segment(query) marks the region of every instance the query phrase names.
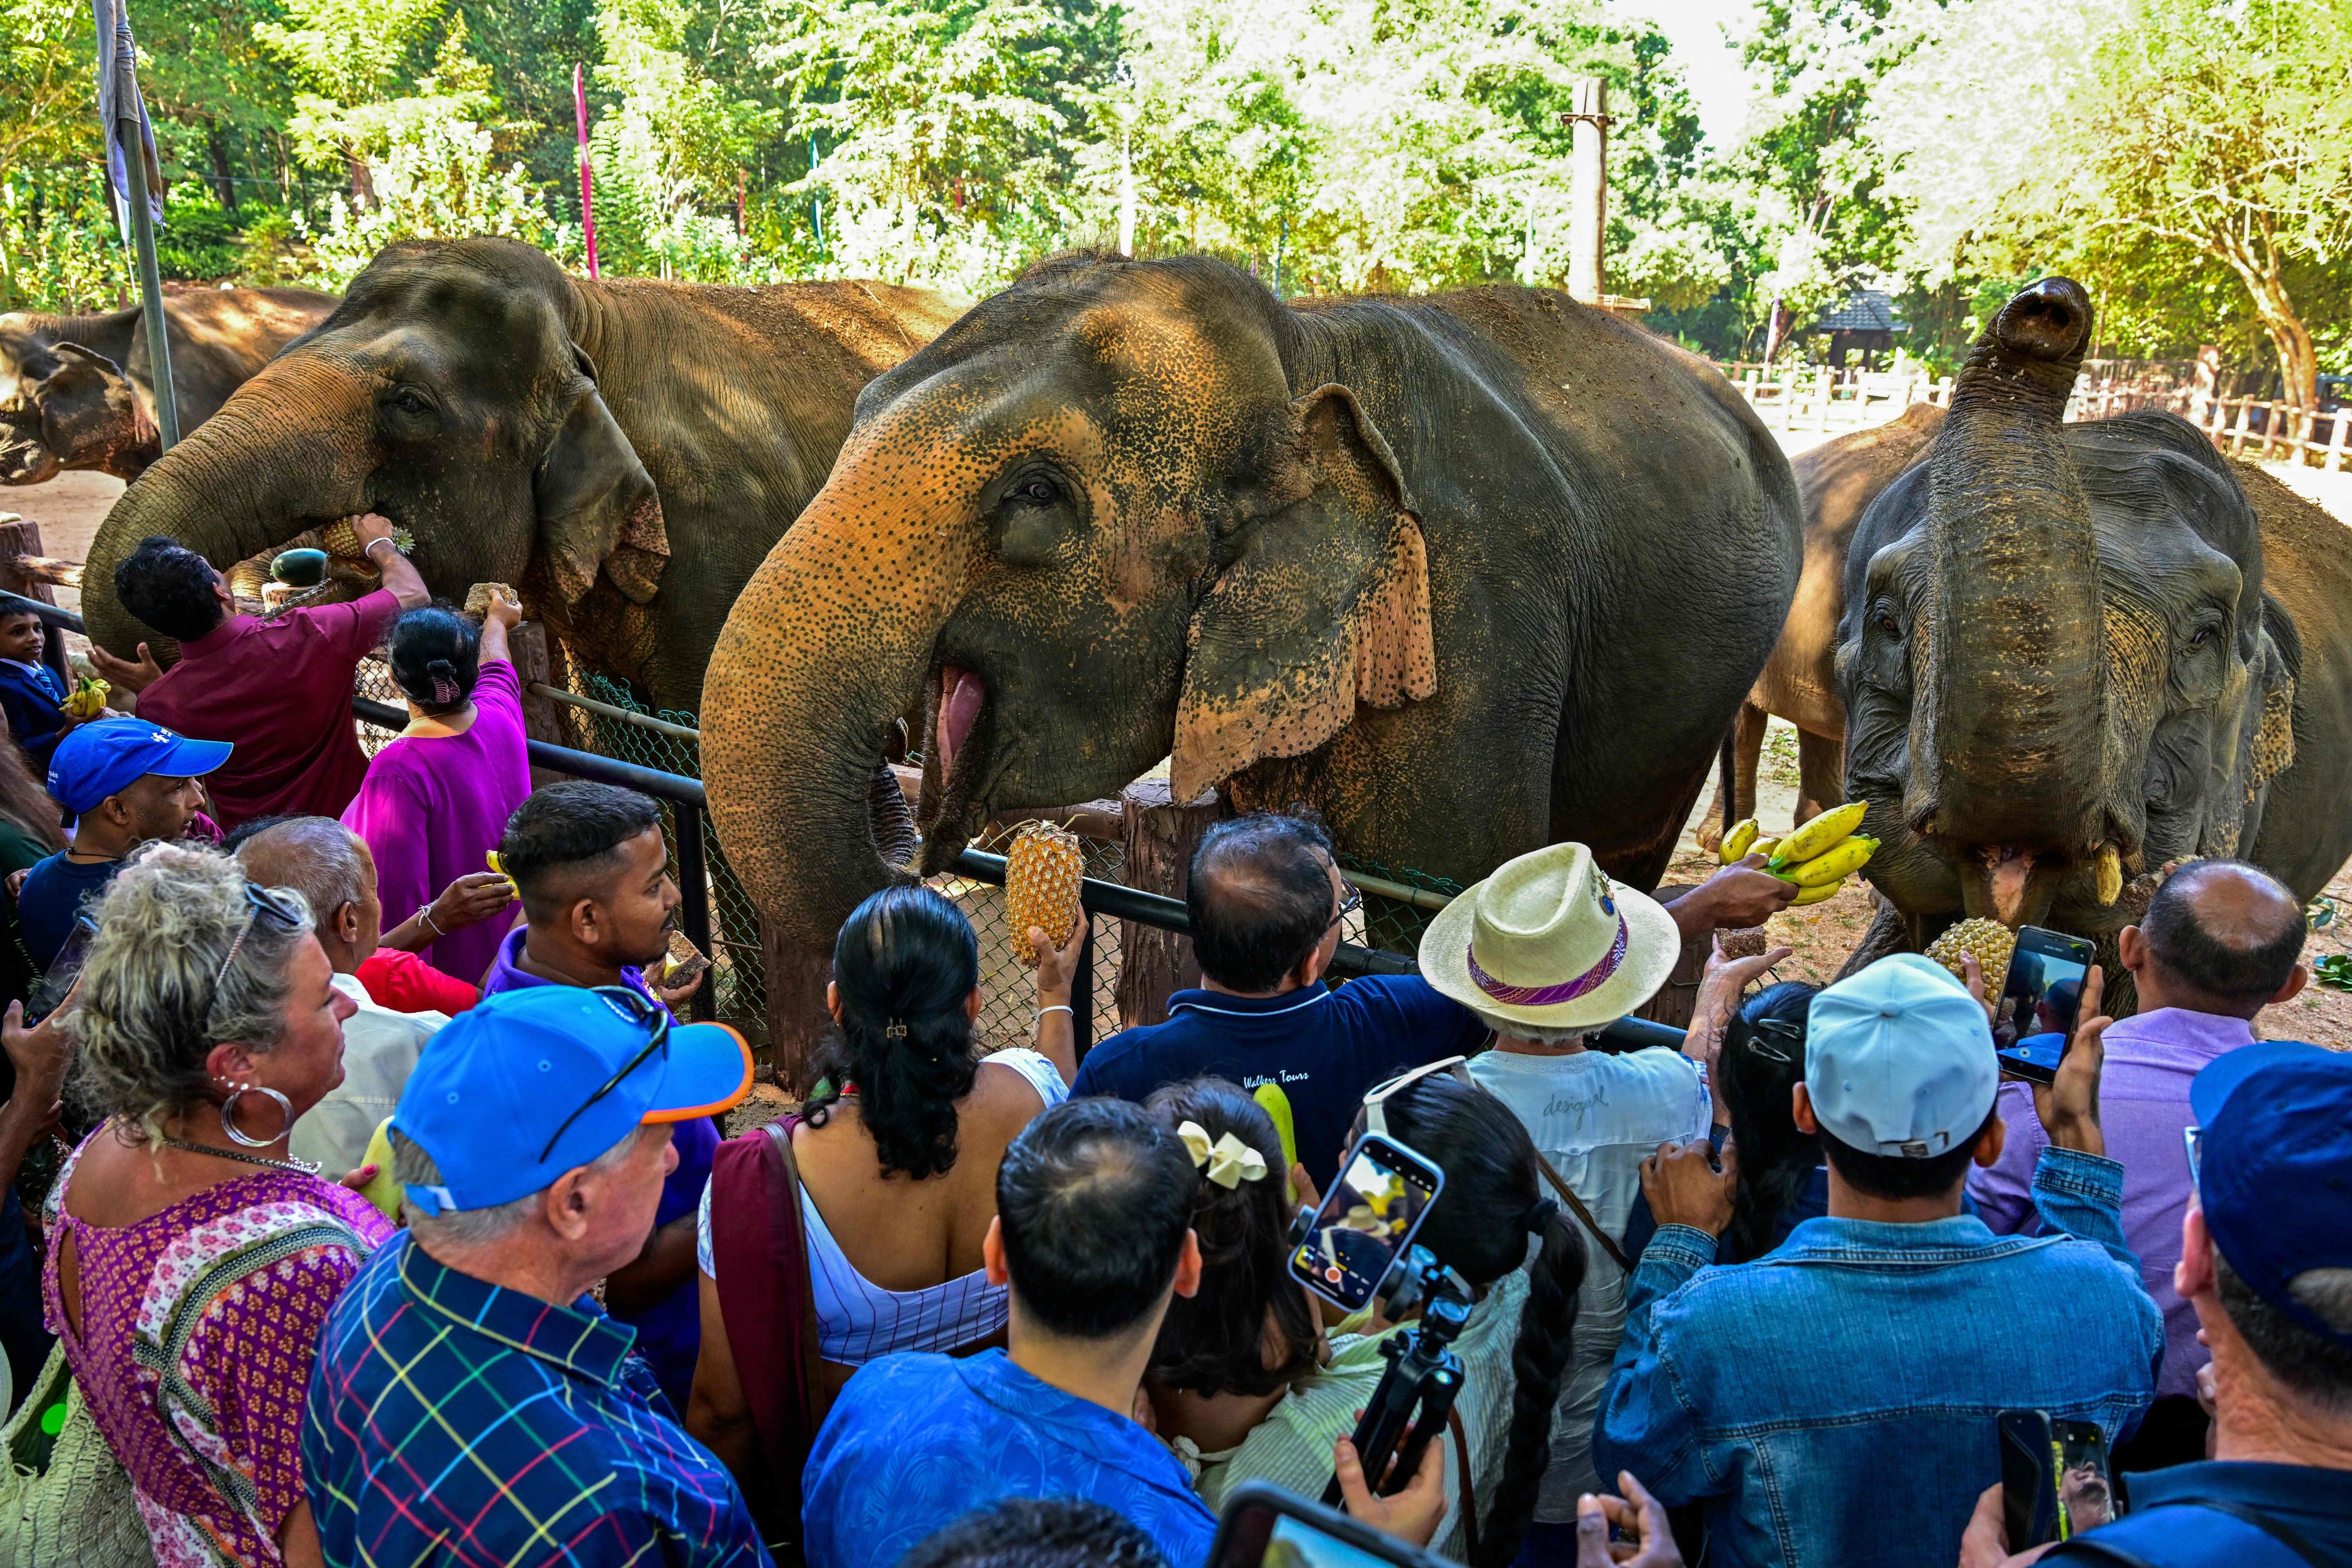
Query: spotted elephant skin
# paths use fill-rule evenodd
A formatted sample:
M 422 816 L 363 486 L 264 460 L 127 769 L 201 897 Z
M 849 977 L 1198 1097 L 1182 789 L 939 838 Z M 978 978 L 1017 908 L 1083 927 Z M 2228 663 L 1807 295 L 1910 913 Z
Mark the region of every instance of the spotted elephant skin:
M 1168 757 L 1178 799 L 1215 786 L 1237 807 L 1307 802 L 1355 854 L 1465 881 L 1550 840 L 1584 839 L 1617 876 L 1652 886 L 1782 619 L 1798 575 L 1799 504 L 1786 460 L 1742 400 L 1702 361 L 1557 292 L 1520 289 L 1283 304 L 1247 274 L 1200 258 L 1139 263 L 1081 254 L 1046 261 L 860 395 L 856 427 L 824 488 L 736 602 L 710 665 L 704 755 L 715 814 L 745 884 L 791 935 L 825 944 L 858 898 L 909 870 L 873 769 L 900 712 L 924 711 L 923 867 L 936 870 L 991 816 L 1111 793 Z
M 857 390 L 934 337 L 963 302 L 926 290 L 847 281 L 745 289 L 570 277 L 533 247 L 488 237 L 394 245 L 373 258 L 330 318 L 287 347 L 204 426 L 132 483 L 101 526 L 89 553 L 83 610 L 93 637 L 120 653 L 151 635 L 122 610 L 112 591 L 112 568 L 148 534 L 180 539 L 225 571 L 325 522 L 363 510 L 382 513 L 414 534 L 414 561 L 436 595 L 461 602 L 476 582 L 509 583 L 582 664 L 625 681 L 660 708 L 697 709 L 709 652 L 737 591 L 819 488 L 845 436 Z
M 142 308 L 79 316 L 0 313 L 0 485 L 40 484 L 65 469 L 95 469 L 131 480 L 160 456 L 151 353 Z M 338 302 L 334 295 L 299 289 L 192 289 L 165 299 L 175 411 L 183 436 L 208 419 L 285 344 L 324 320 Z
M 1884 840 L 1865 873 L 1889 902 L 1856 957 L 1921 944 L 1962 915 L 2044 925 L 2104 941 L 2137 915 L 2165 863 L 2189 857 L 2242 855 L 2309 898 L 2352 854 L 2352 532 L 2259 470 L 2231 464 L 2188 422 L 2159 412 L 2063 426 L 2062 413 L 2092 325 L 2092 300 L 2077 282 L 2048 278 L 2015 297 L 1972 350 L 1926 459 L 1893 479 L 1868 507 L 1847 555 L 1835 665 L 1844 708 L 1847 795 L 1869 805 L 1863 830 Z

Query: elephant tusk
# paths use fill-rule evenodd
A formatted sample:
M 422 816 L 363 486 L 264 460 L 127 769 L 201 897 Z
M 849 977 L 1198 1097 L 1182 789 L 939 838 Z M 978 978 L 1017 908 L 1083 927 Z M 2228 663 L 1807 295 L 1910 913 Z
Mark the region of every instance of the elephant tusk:
M 2123 880 L 2120 854 L 2115 843 L 2110 840 L 2101 846 L 2095 861 L 2095 869 L 2098 900 L 2102 907 L 2113 907 L 2122 891 Z

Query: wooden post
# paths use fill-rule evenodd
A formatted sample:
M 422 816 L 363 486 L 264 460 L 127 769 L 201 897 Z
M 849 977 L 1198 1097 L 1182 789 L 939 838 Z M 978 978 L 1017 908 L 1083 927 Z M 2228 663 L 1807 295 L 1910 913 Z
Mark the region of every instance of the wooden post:
M 1570 253 L 1567 284 L 1571 298 L 1597 306 L 1605 292 L 1605 191 L 1607 108 L 1606 83 L 1599 77 L 1579 77 L 1572 85 L 1573 110 L 1566 118 L 1571 126 L 1570 204 Z
M 518 679 L 522 689 L 521 703 L 528 739 L 570 747 L 574 742 L 563 727 L 558 706 L 551 699 L 532 689 L 535 685 L 558 689 L 544 623 L 525 620 L 513 627 L 509 634 L 510 653 Z
M 2251 416 L 2253 401 L 2250 394 L 2240 398 L 2233 441 L 2230 449 L 2231 456 L 2238 457 L 2242 455 L 2251 432 Z
M 1641 1009 L 1634 1016 L 1677 1028 L 1687 1027 L 1694 1015 L 1697 990 L 1713 946 L 1714 933 L 1710 931 L 1685 940 L 1678 963 L 1666 982 Z M 1663 903 L 1694 889 L 1688 886 L 1668 886 L 1655 889 L 1651 896 Z
M 2324 467 L 2326 472 L 2334 473 L 2341 470 L 2346 449 L 2347 426 L 2352 423 L 2352 412 L 2340 407 L 2331 417 L 2331 428 Z
M 1186 896 L 1190 860 L 1204 830 L 1223 814 L 1223 804 L 1213 790 L 1181 806 L 1172 802 L 1166 779 L 1147 779 L 1130 784 L 1122 793 L 1123 881 L 1129 887 L 1181 900 Z M 1120 1028 L 1160 1023 L 1166 1019 L 1168 999 L 1174 990 L 1197 986 L 1201 975 L 1188 937 L 1129 921 L 1121 926 L 1121 964 L 1116 992 Z
M 804 945 L 781 933 L 763 915 L 760 922 L 761 946 L 764 971 L 772 1079 L 795 1101 L 805 1099 L 812 1086 L 812 1065 L 816 1047 L 832 1022 L 825 1007 L 825 990 L 831 979 L 831 951 Z
M 0 589 L 53 605 L 58 602 L 48 582 L 20 568 L 16 563 L 21 558 L 44 556 L 38 523 L 8 514 L 7 521 L 0 521 Z M 69 693 L 75 685 L 60 629 L 44 621 L 42 661 L 59 676 Z

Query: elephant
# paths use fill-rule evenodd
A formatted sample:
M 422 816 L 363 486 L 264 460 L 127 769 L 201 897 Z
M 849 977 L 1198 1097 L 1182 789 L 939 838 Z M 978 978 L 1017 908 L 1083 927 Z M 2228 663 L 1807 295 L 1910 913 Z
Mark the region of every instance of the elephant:
M 1916 402 L 1893 421 L 1840 437 L 1795 457 L 1791 466 L 1804 506 L 1804 564 L 1790 615 L 1762 673 L 1739 713 L 1732 744 L 1733 804 L 1727 812 L 1720 786 L 1696 839 L 1708 850 L 1718 848 L 1727 819 L 1733 822 L 1758 814 L 1757 776 L 1769 716 L 1788 721 L 1797 731 L 1801 793 L 1790 828 L 1843 803 L 1844 715 L 1832 668 L 1837 626 L 1843 608 L 1843 574 L 1853 533 L 1867 506 L 1895 477 L 1919 460 L 1945 419 L 1941 405 Z
M 1957 917 L 2050 926 L 2099 942 L 2111 962 L 2116 933 L 2144 906 L 2168 862 L 2233 854 L 2260 865 L 2308 900 L 2352 854 L 2352 532 L 2265 474 L 2228 463 L 2187 420 L 2151 411 L 2068 426 L 2061 418 L 2094 319 L 2091 297 L 2073 279 L 2047 277 L 2014 296 L 1971 349 L 1925 459 L 1891 481 L 1863 515 L 1846 560 L 1833 670 L 1845 711 L 1845 792 L 1868 806 L 1861 831 L 1883 841 L 1865 871 L 1884 901 L 1850 967 L 1883 952 L 1920 947 Z
M 1167 758 L 1176 800 L 1218 787 L 1234 808 L 1307 803 L 1353 856 L 1467 882 L 1515 854 L 1574 836 L 1628 883 L 1654 886 L 1784 615 L 1799 574 L 1799 501 L 1785 458 L 1741 397 L 1701 359 L 1557 291 L 1520 288 L 1283 303 L 1249 274 L 1202 257 L 1142 261 L 1080 252 L 1043 261 L 859 395 L 856 427 L 823 490 L 745 587 L 712 654 L 703 753 L 715 820 L 747 888 L 788 936 L 824 946 L 858 899 L 892 879 L 940 870 L 987 818 L 1114 792 Z M 923 706 L 919 866 L 899 794 L 875 767 L 898 713 Z
M 961 310 L 962 301 L 929 290 L 848 281 L 732 289 L 641 279 L 576 280 L 538 248 L 500 237 L 395 243 L 371 260 L 331 317 L 288 346 L 208 422 L 132 483 L 103 522 L 88 554 L 83 608 L 92 638 L 122 654 L 146 635 L 112 594 L 113 567 L 146 535 L 181 540 L 223 570 L 344 515 L 373 510 L 410 531 L 414 562 L 436 596 L 461 602 L 475 583 L 510 583 L 582 665 L 623 680 L 657 709 L 697 710 L 709 652 L 737 590 L 818 489 L 847 430 L 857 389 L 929 341 Z
M 150 353 L 141 307 L 82 316 L 12 313 L 0 315 L 0 485 L 44 483 L 62 469 L 95 469 L 132 479 L 161 456 Z M 192 289 L 165 299 L 175 409 L 183 435 L 205 421 L 282 346 L 327 318 L 338 297 L 301 288 Z

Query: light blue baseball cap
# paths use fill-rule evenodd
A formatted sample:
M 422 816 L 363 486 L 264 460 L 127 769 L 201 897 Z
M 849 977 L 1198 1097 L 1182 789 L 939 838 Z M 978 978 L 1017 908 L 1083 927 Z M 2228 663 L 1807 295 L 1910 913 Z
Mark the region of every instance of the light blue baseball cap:
M 1991 1113 L 1999 1086 L 1999 1064 L 1984 1007 L 1944 967 L 1918 954 L 1898 954 L 1882 960 L 1819 993 L 1810 1005 L 1805 1082 L 1820 1125 L 1841 1142 L 1863 1152 L 1909 1158 L 1935 1158 L 1973 1138 Z

